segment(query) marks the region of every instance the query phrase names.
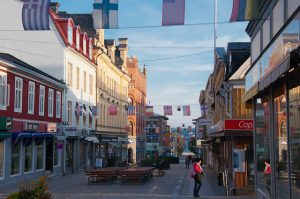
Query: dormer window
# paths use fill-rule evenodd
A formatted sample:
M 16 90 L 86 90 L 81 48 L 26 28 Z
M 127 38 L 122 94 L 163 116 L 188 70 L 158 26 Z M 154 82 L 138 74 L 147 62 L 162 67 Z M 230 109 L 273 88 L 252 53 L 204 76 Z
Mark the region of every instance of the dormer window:
M 68 42 L 71 46 L 73 43 L 73 28 L 69 23 L 68 28 Z
M 83 37 L 83 51 L 84 55 L 87 55 L 87 47 L 86 49 L 87 45 L 87 41 L 86 32 Z
M 77 27 L 76 34 L 76 47 L 79 51 L 80 47 L 80 31 L 79 27 Z
M 89 46 L 89 57 L 92 61 L 93 51 L 93 46 L 92 39 L 90 39 Z

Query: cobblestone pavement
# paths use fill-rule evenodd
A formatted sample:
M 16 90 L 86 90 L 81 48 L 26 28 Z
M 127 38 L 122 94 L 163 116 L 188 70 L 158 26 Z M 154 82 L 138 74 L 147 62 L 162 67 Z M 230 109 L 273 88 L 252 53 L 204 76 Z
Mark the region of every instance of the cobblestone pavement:
M 88 185 L 86 176 L 83 172 L 74 174 L 70 174 L 62 177 L 53 177 L 49 179 L 49 191 L 54 194 L 54 199 L 81 199 L 85 198 L 90 199 L 116 199 L 114 198 L 123 199 L 155 199 L 172 198 L 176 199 L 192 198 L 193 190 L 193 179 L 190 178 L 190 174 L 193 168 L 186 169 L 183 164 L 171 165 L 171 169 L 167 170 L 165 175 L 161 177 L 153 177 L 153 179 L 141 185 L 123 185 L 119 184 L 99 185 Z M 225 195 L 223 188 L 216 185 L 216 176 L 211 170 L 207 170 L 200 193 L 202 199 L 207 199 L 216 198 L 221 199 L 225 198 L 230 199 L 230 197 L 224 197 Z M 6 198 L 8 193 L 15 191 L 17 186 L 12 184 L 0 187 L 0 198 Z M 255 197 L 231 197 L 236 199 L 240 198 L 247 199 L 251 199 Z

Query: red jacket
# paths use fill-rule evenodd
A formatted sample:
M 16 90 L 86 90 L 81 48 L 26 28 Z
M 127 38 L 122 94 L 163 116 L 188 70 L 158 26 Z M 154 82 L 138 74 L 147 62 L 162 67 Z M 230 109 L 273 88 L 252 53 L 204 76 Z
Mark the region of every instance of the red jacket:
M 201 173 L 203 171 L 202 168 L 199 164 L 195 163 L 193 164 L 194 172 L 197 173 Z

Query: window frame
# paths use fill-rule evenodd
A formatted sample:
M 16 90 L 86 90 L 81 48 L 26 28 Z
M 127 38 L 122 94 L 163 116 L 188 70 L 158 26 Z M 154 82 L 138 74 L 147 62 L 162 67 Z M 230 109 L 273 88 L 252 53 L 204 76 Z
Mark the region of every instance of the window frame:
M 87 89 L 86 90 L 87 85 L 86 80 L 87 82 L 87 75 L 86 71 L 83 71 L 83 92 L 86 93 Z
M 56 110 L 55 108 L 56 112 L 56 118 L 61 118 L 61 92 L 60 91 L 56 91 Z
M 39 116 L 44 116 L 45 112 L 45 87 L 44 85 L 40 85 L 39 88 Z M 42 94 L 41 90 L 42 92 L 43 90 L 43 95 L 40 94 Z
M 22 99 L 23 95 L 22 97 L 23 93 L 23 78 L 16 76 L 15 79 L 15 94 L 14 99 L 15 97 L 14 102 L 14 112 L 22 113 Z M 17 92 L 20 92 L 19 105 L 19 107 L 16 107 L 17 103 L 18 103 L 16 95 L 17 95 Z M 21 83 L 20 84 L 20 88 L 17 88 L 17 82 Z
M 2 139 L 3 145 L 3 163 L 2 167 L 3 165 L 2 171 L 2 175 L 0 172 L 0 180 L 3 180 L 4 178 L 5 172 L 6 158 L 6 153 L 5 155 L 6 147 L 6 143 L 5 139 Z
M 1 71 L 0 72 L 0 76 L 2 76 L 2 81 L 0 81 L 0 88 L 2 85 L 3 89 L 4 95 L 1 96 L 3 97 L 2 100 L 4 100 L 4 104 L 1 104 L 1 99 L 0 102 L 0 110 L 6 110 L 7 105 L 8 107 L 8 101 L 7 103 L 8 97 L 8 93 L 7 78 L 7 73 L 5 73 Z
M 28 88 L 28 114 L 34 115 L 32 114 L 34 114 L 35 98 L 35 82 L 31 81 L 29 81 Z M 30 99 L 30 95 L 32 95 L 32 102 Z M 33 89 L 31 90 L 30 88 L 32 87 Z M 32 109 L 29 108 L 32 107 Z
M 80 87 L 80 71 L 79 67 L 76 67 L 76 89 L 78 89 L 79 91 Z
M 73 45 L 73 27 L 69 22 L 68 29 L 68 43 L 71 45 Z
M 72 86 L 73 84 L 73 64 L 69 62 L 67 64 L 67 84 L 68 86 Z
M 89 77 L 89 95 L 93 96 L 93 92 L 94 94 L 93 90 L 94 86 L 93 88 L 93 78 L 94 80 L 93 75 L 90 74 Z
M 49 88 L 48 91 L 48 117 L 53 117 L 53 113 L 54 97 L 54 89 Z M 50 97 L 51 95 L 51 99 Z

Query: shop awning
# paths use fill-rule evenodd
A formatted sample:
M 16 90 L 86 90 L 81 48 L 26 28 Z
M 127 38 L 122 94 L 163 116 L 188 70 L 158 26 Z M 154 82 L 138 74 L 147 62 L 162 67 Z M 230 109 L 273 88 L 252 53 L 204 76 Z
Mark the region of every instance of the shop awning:
M 13 135 L 9 132 L 0 132 L 0 139 L 3 139 L 11 137 Z
M 262 91 L 268 87 L 274 82 L 279 79 L 279 77 L 289 70 L 290 66 L 290 55 L 289 55 L 279 64 L 266 76 L 260 81 L 259 82 L 259 91 Z
M 88 136 L 90 137 L 86 137 L 85 140 L 91 142 L 95 143 L 99 143 L 99 139 L 97 137 L 93 136 Z
M 254 84 L 248 91 L 246 91 L 242 97 L 242 102 L 245 103 L 251 99 L 256 95 L 258 94 L 258 83 Z

